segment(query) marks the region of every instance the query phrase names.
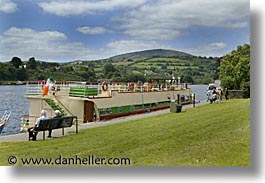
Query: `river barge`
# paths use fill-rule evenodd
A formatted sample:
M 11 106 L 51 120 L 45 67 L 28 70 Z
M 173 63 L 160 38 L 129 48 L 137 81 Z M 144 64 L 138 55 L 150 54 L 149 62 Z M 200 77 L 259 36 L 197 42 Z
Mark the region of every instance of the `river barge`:
M 30 104 L 28 120 L 28 125 L 33 125 L 43 109 L 47 111 L 48 117 L 52 117 L 55 110 L 60 110 L 63 116 L 73 115 L 78 117 L 78 122 L 85 123 L 103 120 L 135 114 L 154 111 L 169 108 L 170 102 L 175 101 L 183 105 L 190 104 L 192 101 L 192 92 L 188 84 L 179 82 L 181 81 L 174 79 L 154 79 L 147 82 L 129 82 L 125 83 L 117 82 L 104 81 L 92 83 L 88 82 L 62 81 L 56 81 L 53 86 L 48 91 L 47 95 L 43 96 L 45 81 L 27 81 L 25 97 L 30 100 Z

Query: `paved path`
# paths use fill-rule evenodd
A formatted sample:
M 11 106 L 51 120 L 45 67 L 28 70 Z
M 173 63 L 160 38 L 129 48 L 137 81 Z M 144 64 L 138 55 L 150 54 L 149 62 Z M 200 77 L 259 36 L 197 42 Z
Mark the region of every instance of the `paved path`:
M 133 120 L 142 119 L 148 117 L 155 116 L 168 113 L 170 112 L 170 109 L 164 109 L 166 110 L 161 110 L 152 112 L 134 115 L 132 115 L 124 117 L 116 118 L 109 120 L 105 121 L 101 121 L 95 122 L 79 124 L 78 129 L 79 130 L 90 128 L 94 128 L 98 127 L 103 126 L 125 122 Z M 28 133 L 20 133 L 20 134 L 1 136 L 0 137 L 0 143 L 3 142 L 13 142 L 24 141 L 28 141 Z M 52 137 L 54 138 L 58 137 L 62 137 L 62 129 L 52 130 Z M 66 135 L 71 131 L 75 131 L 75 125 L 70 128 L 65 128 L 65 135 Z M 42 140 L 43 136 L 43 132 L 39 132 L 37 138 L 37 140 Z M 187 108 L 191 108 L 194 106 L 192 105 L 186 105 L 182 107 L 184 111 Z M 195 105 L 198 106 L 206 104 L 207 104 L 206 101 L 205 102 L 201 102 Z M 44 134 L 48 135 L 48 131 Z M 45 138 L 47 140 L 51 140 L 46 137 Z

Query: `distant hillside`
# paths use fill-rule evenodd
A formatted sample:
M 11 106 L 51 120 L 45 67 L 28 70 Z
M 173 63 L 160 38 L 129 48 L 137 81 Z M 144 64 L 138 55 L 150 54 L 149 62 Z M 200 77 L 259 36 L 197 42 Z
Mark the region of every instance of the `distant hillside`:
M 170 78 L 173 76 L 177 76 L 181 77 L 181 81 L 184 82 L 199 84 L 204 83 L 209 83 L 219 78 L 219 72 L 218 68 L 220 64 L 219 58 L 194 56 L 190 54 L 178 51 L 159 49 L 141 51 L 118 55 L 107 59 L 90 61 L 79 60 L 66 63 L 51 63 L 37 60 L 33 57 L 26 61 L 21 61 L 21 59 L 14 56 L 10 62 L 2 63 L 0 61 L 0 81 L 9 81 L 42 80 L 50 76 L 56 80 L 96 81 L 108 79 L 108 80 L 124 82 L 139 81 L 146 81 L 151 78 Z
M 214 80 L 219 78 L 218 69 L 220 63 L 219 58 L 195 56 L 187 53 L 173 50 L 156 49 L 150 50 L 141 51 L 118 55 L 104 60 L 82 62 L 82 64 L 89 68 L 93 68 L 95 72 L 97 78 L 105 78 L 110 79 L 114 81 L 126 81 L 148 80 L 148 78 L 152 78 L 156 77 L 163 78 L 170 78 L 173 76 L 180 76 L 182 81 L 183 82 L 194 83 L 199 84 L 204 83 L 206 84 L 214 81 Z
M 152 50 L 148 50 L 135 52 L 123 54 L 115 56 L 108 58 L 114 61 L 129 59 L 139 58 L 150 57 L 176 57 L 180 58 L 189 57 L 193 57 L 193 55 L 183 52 L 172 50 L 158 49 L 154 49 Z

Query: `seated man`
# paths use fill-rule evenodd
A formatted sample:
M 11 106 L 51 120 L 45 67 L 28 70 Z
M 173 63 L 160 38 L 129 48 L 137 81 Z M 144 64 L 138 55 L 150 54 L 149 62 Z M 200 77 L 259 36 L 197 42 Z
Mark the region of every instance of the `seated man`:
M 37 133 L 38 135 L 38 130 L 39 124 L 42 119 L 48 119 L 46 116 L 46 111 L 44 110 L 41 111 L 41 115 L 36 121 L 35 126 L 28 129 L 29 135 L 29 137 L 32 137 L 32 140 L 35 141 L 36 139 Z
M 55 114 L 54 118 L 60 118 L 61 116 L 61 112 L 59 110 L 55 110 Z M 49 138 L 51 138 L 52 129 L 49 129 L 48 139 Z

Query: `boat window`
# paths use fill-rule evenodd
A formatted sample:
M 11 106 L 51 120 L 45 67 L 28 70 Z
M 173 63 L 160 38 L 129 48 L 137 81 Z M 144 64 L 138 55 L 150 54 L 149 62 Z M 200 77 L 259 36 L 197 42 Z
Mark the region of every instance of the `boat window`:
M 135 105 L 134 108 L 135 106 L 135 110 L 141 110 L 142 109 L 142 105 Z
M 107 108 L 106 110 L 107 114 L 111 114 L 112 112 L 111 108 Z
M 150 104 L 144 104 L 144 108 L 147 109 L 149 109 L 150 108 Z
M 185 100 L 185 96 L 183 94 L 181 97 L 181 102 L 184 102 Z
M 158 103 L 152 103 L 151 106 L 151 108 L 155 108 L 158 107 Z

